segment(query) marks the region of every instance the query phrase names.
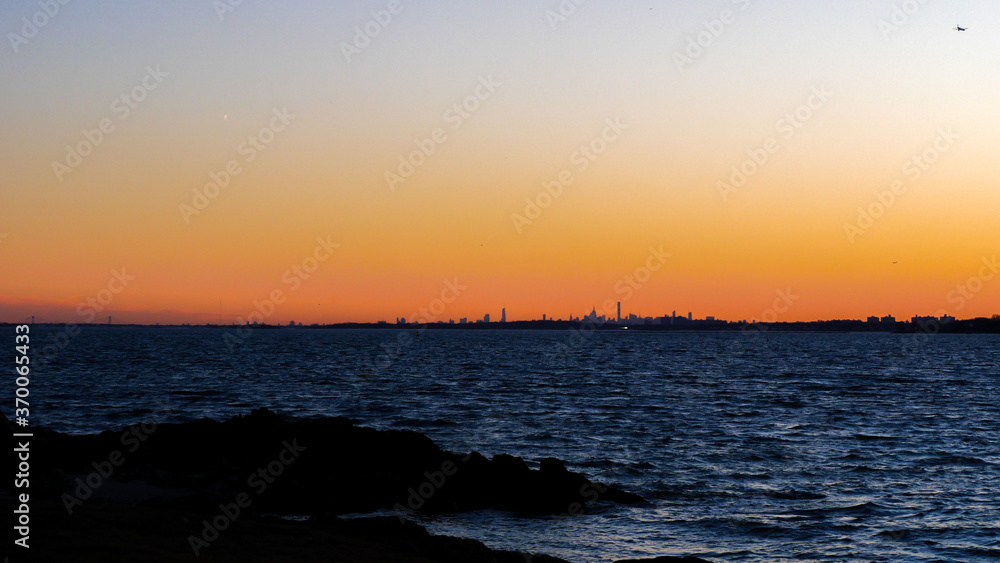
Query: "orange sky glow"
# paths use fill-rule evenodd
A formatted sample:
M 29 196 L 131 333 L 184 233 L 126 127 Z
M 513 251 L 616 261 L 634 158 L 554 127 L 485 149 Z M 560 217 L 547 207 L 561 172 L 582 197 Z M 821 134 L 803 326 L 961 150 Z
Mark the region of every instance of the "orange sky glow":
M 477 6 L 485 15 L 410 4 L 357 55 L 344 52 L 374 8 L 316 5 L 301 9 L 245 4 L 221 21 L 197 3 L 140 10 L 164 24 L 140 42 L 125 28 L 134 14 L 76 5 L 0 62 L 5 79 L 0 151 L 5 177 L 0 192 L 0 322 L 72 322 L 217 323 L 243 322 L 256 309 L 271 323 L 319 323 L 498 318 L 506 306 L 508 320 L 580 317 L 610 301 L 639 316 L 692 313 L 697 318 L 803 320 L 946 314 L 962 318 L 1000 314 L 1000 172 L 996 164 L 1000 51 L 997 37 L 949 32 L 946 7 L 928 6 L 890 36 L 876 25 L 885 10 L 858 1 L 854 13 L 832 6 L 732 5 L 736 19 L 685 68 L 676 57 L 716 11 L 689 1 L 654 13 L 629 1 L 615 8 L 586 4 L 571 20 L 553 26 L 541 9 L 526 2 Z

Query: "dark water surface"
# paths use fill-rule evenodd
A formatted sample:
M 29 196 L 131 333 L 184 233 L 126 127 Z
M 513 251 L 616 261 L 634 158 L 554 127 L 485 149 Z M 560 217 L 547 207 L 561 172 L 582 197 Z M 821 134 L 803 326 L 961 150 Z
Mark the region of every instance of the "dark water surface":
M 223 337 L 233 329 L 85 327 L 32 378 L 32 423 L 74 433 L 95 432 L 145 420 L 181 421 L 207 417 L 222 419 L 263 405 L 291 416 L 345 415 L 376 428 L 410 428 L 425 433 L 447 450 L 518 454 L 532 463 L 553 455 L 595 480 L 616 483 L 651 500 L 650 507 L 601 507 L 593 514 L 571 518 L 528 518 L 493 512 L 420 519 L 433 532 L 476 537 L 492 547 L 544 552 L 581 563 L 626 557 L 692 553 L 720 561 L 995 561 L 1000 559 L 1000 346 L 999 336 L 755 333 L 751 334 L 607 332 L 572 339 L 569 332 L 495 331 L 415 331 L 257 330 L 231 353 Z M 37 326 L 31 333 L 38 348 L 64 328 Z

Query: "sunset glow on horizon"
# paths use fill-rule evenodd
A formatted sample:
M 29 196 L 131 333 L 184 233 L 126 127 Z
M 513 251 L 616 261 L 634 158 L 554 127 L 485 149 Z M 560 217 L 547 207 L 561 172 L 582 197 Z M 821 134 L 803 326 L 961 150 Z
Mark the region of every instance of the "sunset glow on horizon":
M 256 310 L 275 324 L 498 318 L 505 307 L 508 320 L 567 319 L 621 301 L 623 314 L 759 319 L 783 296 L 795 296 L 776 320 L 865 319 L 868 315 L 986 317 L 1000 313 L 1000 171 L 997 165 L 1000 62 L 1000 6 L 988 2 L 926 3 L 906 14 L 896 3 L 854 0 L 821 4 L 720 0 L 716 2 L 468 2 L 452 5 L 392 1 L 216 4 L 186 0 L 169 4 L 62 3 L 40 23 L 37 3 L 3 4 L 3 181 L 0 210 L 0 321 L 164 323 L 242 323 Z

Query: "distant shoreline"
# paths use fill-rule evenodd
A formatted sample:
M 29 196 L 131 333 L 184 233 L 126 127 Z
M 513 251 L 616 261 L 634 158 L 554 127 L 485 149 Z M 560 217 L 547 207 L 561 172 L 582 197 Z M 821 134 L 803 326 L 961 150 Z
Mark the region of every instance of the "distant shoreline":
M 130 327 L 155 329 L 159 328 L 224 329 L 249 327 L 253 329 L 276 330 L 345 329 L 384 330 L 453 330 L 457 331 L 476 330 L 546 330 L 672 332 L 751 333 L 790 332 L 806 333 L 811 332 L 923 334 L 1000 334 L 1000 318 L 987 318 L 981 317 L 944 323 L 935 321 L 924 323 L 905 321 L 889 323 L 877 323 L 859 320 L 833 320 L 798 322 L 752 323 L 717 320 L 696 320 L 678 319 L 677 324 L 619 324 L 612 322 L 564 321 L 526 321 L 459 323 L 349 323 L 278 325 L 267 324 L 247 325 L 225 324 L 160 324 L 36 323 L 32 326 L 83 326 L 97 328 Z M 28 323 L 2 322 L 0 326 L 15 326 Z

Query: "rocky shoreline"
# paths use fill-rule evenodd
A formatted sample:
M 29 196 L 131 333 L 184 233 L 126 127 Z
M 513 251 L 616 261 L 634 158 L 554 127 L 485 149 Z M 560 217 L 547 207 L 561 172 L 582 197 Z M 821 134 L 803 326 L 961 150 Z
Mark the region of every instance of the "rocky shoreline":
M 578 515 L 601 503 L 642 504 L 643 498 L 567 470 L 561 461 L 547 457 L 533 470 L 521 458 L 501 454 L 489 459 L 476 452 L 464 454 L 443 451 L 427 437 L 417 432 L 363 428 L 344 418 L 287 420 L 264 408 L 221 422 L 208 420 L 179 424 L 147 424 L 95 435 L 73 436 L 37 428 L 31 440 L 33 539 L 32 560 L 73 561 L 176 561 L 196 556 L 212 561 L 344 561 L 457 562 L 461 561 L 554 563 L 562 560 L 547 556 L 495 551 L 474 540 L 433 536 L 405 518 L 411 513 L 442 513 L 492 509 L 536 516 Z M 392 510 L 396 517 L 344 520 L 340 515 Z M 15 504 L 13 481 L 0 486 L 3 504 Z M 16 432 L 10 422 L 3 418 L 5 431 Z M 700 561 L 698 559 L 660 559 L 656 561 Z

